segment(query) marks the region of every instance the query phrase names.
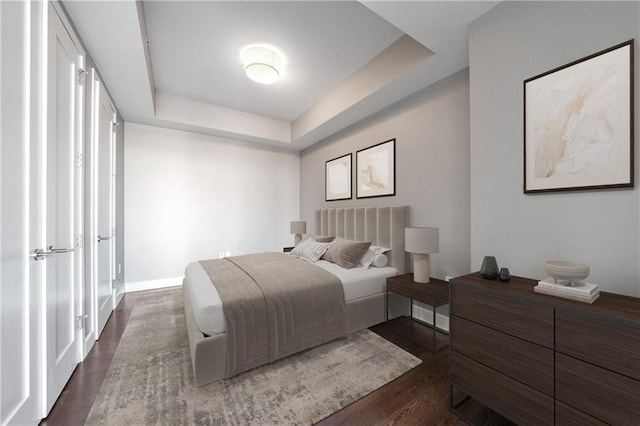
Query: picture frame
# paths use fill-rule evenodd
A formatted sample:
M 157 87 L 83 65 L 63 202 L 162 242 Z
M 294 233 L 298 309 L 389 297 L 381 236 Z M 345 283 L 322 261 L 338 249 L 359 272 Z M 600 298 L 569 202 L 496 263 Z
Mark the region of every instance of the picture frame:
M 325 162 L 325 201 L 331 201 L 346 200 L 352 198 L 352 154 L 350 153 Z
M 628 187 L 634 187 L 633 106 L 634 99 L 633 76 L 633 60 L 634 40 L 630 40 L 528 79 L 524 81 L 524 193 Z
M 356 199 L 365 198 L 391 196 L 395 196 L 395 138 L 394 138 L 369 147 L 356 151 L 356 170 L 357 182 Z

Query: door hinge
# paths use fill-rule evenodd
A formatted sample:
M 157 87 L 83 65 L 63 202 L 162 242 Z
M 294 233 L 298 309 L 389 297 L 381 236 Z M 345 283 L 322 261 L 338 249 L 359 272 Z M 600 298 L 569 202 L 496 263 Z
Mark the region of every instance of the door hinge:
M 83 86 L 85 85 L 86 76 L 88 73 L 87 71 L 82 68 L 78 67 L 76 71 L 77 83 L 78 85 Z
M 86 314 L 85 315 L 81 315 L 77 316 L 76 320 L 78 329 L 84 329 L 85 327 L 85 322 L 88 317 Z
M 82 248 L 83 244 L 83 236 L 81 235 L 75 235 L 74 239 L 75 241 L 75 247 L 79 249 Z
M 78 167 L 82 167 L 83 165 L 83 153 L 79 152 L 80 153 L 76 153 L 75 158 L 75 166 Z
M 117 284 L 119 281 L 119 279 L 113 279 L 112 282 L 112 289 L 116 289 L 117 285 Z
M 119 123 L 117 122 L 113 122 L 111 123 L 112 125 L 112 131 L 114 134 L 117 133 L 117 129 L 119 125 Z

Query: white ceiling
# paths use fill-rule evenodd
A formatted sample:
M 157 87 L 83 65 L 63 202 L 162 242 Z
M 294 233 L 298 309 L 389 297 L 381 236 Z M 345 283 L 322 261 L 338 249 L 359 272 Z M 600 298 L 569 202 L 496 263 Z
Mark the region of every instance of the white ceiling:
M 357 2 L 192 2 L 147 2 L 145 8 L 156 87 L 158 91 L 179 95 L 200 101 L 288 121 L 294 120 L 333 88 L 402 36 L 402 32 Z M 261 85 L 250 80 L 245 75 L 239 57 L 242 46 L 255 43 L 266 43 L 276 46 L 285 53 L 289 63 L 279 84 Z
M 296 150 L 303 149 L 429 85 L 468 66 L 467 25 L 474 19 L 496 5 L 496 1 L 443 2 L 421 1 L 405 2 L 305 1 L 293 2 L 195 1 L 64 1 L 64 5 L 125 120 L 268 144 Z M 269 43 L 281 49 L 287 57 L 288 64 L 282 80 L 271 86 L 258 85 L 245 77 L 239 58 L 240 48 L 250 43 Z

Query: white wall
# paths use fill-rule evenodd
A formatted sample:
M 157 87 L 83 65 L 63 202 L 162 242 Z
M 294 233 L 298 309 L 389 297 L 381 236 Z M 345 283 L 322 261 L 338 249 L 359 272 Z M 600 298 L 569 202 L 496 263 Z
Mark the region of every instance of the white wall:
M 128 290 L 152 287 L 168 283 L 179 284 L 188 262 L 217 257 L 220 251 L 230 251 L 234 255 L 265 251 L 281 251 L 283 247 L 291 245 L 293 238 L 289 233 L 289 221 L 298 219 L 299 207 L 299 154 L 265 148 L 258 145 L 226 140 L 215 137 L 137 124 L 127 123 L 125 127 L 125 261 L 127 267 L 126 280 Z
M 479 269 L 484 255 L 495 255 L 500 266 L 509 267 L 512 274 L 541 279 L 545 276 L 542 262 L 549 259 L 560 259 L 586 262 L 592 266 L 589 281 L 599 283 L 601 290 L 640 296 L 639 205 L 638 189 L 604 190 L 535 194 L 523 194 L 523 80 L 635 37 L 635 56 L 637 65 L 640 42 L 640 2 L 503 2 L 470 25 L 471 184 L 471 269 Z M 640 67 L 635 66 L 635 124 L 640 123 L 639 93 Z M 637 148 L 640 134 L 636 128 L 635 143 Z M 635 165 L 640 164 L 636 148 Z
M 440 252 L 431 256 L 431 276 L 444 279 L 446 275 L 456 276 L 469 272 L 470 221 L 469 212 L 469 88 L 468 71 L 464 70 L 433 85 L 341 133 L 303 151 L 301 155 L 301 217 L 308 221 L 308 229 L 314 230 L 314 210 L 321 208 L 330 208 L 350 206 L 410 205 L 410 224 L 414 226 L 429 226 L 440 228 Z M 392 138 L 396 138 L 396 196 L 355 200 L 355 155 L 356 151 Z M 353 200 L 325 202 L 325 161 L 349 153 L 353 153 Z

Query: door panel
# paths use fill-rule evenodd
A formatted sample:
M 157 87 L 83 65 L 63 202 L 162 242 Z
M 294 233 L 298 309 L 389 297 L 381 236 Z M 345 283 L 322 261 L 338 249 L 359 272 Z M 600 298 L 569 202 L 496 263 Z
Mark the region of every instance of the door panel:
M 125 284 L 122 266 L 123 266 L 123 220 L 124 216 L 123 201 L 124 188 L 123 184 L 123 180 L 118 178 L 124 174 L 123 160 L 124 132 L 124 123 L 120 117 L 116 130 L 114 144 L 114 153 L 113 155 L 114 163 L 113 167 L 115 179 L 113 187 L 114 235 L 115 239 L 113 243 L 114 255 L 113 261 L 115 282 L 115 296 L 114 307 L 118 305 L 125 293 Z
M 113 156 L 115 143 L 114 126 L 116 115 L 115 108 L 111 102 L 103 85 L 99 84 L 100 88 L 99 96 L 98 129 L 97 147 L 95 151 L 97 155 L 96 163 L 97 167 L 97 200 L 96 220 L 98 237 L 97 238 L 97 297 L 98 319 L 98 332 L 101 333 L 114 307 L 114 293 L 112 284 L 114 276 L 114 162 Z
M 95 268 L 95 252 L 96 248 L 95 239 L 96 232 L 95 227 L 94 199 L 95 195 L 94 182 L 95 181 L 93 159 L 94 155 L 94 140 L 97 134 L 99 103 L 99 82 L 95 68 L 91 67 L 88 73 L 87 84 L 85 88 L 86 92 L 87 111 L 86 128 L 88 129 L 86 138 L 88 142 L 86 143 L 87 149 L 85 153 L 87 173 L 85 177 L 86 181 L 84 196 L 87 201 L 84 212 L 86 219 L 84 223 L 85 227 L 83 232 L 86 236 L 85 245 L 84 262 L 85 266 L 83 280 L 83 312 L 86 317 L 83 332 L 83 353 L 85 358 L 97 340 L 97 296 L 94 276 Z
M 43 308 L 41 295 L 43 263 L 30 259 L 29 252 L 41 243 L 42 237 L 40 233 L 41 207 L 38 186 L 40 174 L 40 139 L 38 134 L 30 129 L 39 129 L 42 124 L 37 116 L 31 116 L 31 110 L 37 111 L 42 106 L 38 78 L 42 64 L 39 59 L 37 38 L 42 24 L 42 6 L 29 2 L 0 2 L 0 214 L 0 378 L 0 424 L 36 424 L 42 416 L 42 330 L 40 326 L 41 313 Z M 32 34 L 31 41 L 26 35 Z
M 47 412 L 51 408 L 80 360 L 80 334 L 76 324 L 77 306 L 79 297 L 78 264 L 81 255 L 75 247 L 74 233 L 80 220 L 76 212 L 81 201 L 76 182 L 79 174 L 75 169 L 75 153 L 81 139 L 81 105 L 82 87 L 78 84 L 77 71 L 82 65 L 82 53 L 67 32 L 54 9 L 49 6 L 49 17 L 48 133 L 46 155 L 46 250 L 53 253 L 46 257 L 47 345 Z

